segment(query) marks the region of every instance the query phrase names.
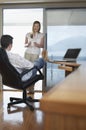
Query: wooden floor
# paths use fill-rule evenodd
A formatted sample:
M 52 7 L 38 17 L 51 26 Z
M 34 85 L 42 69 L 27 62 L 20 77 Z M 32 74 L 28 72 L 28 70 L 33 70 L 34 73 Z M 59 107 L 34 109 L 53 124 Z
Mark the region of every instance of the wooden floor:
M 33 104 L 35 108 L 36 109 L 32 112 L 29 108 L 29 107 L 22 103 L 23 104 L 19 104 L 11 107 L 11 108 L 8 112 L 7 108 L 7 104 L 9 101 L 9 97 L 11 96 L 22 97 L 22 92 L 17 91 L 13 91 L 7 90 L 9 91 L 0 91 L 0 130 L 43 130 L 43 123 L 44 115 L 42 111 L 40 110 L 39 109 L 40 103 L 38 102 L 37 104 L 37 102 Z M 41 92 L 35 92 L 33 96 L 35 97 L 33 98 L 37 98 L 39 99 L 43 96 Z

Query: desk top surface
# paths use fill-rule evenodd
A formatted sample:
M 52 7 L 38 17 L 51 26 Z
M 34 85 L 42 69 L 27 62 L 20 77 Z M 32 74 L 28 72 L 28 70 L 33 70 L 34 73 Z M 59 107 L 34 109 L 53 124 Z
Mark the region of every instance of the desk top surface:
M 80 67 L 69 75 L 69 76 L 66 77 L 65 80 L 64 80 L 58 84 L 45 94 L 43 98 L 41 99 L 40 104 L 40 108 L 45 111 L 52 112 L 67 114 L 82 115 L 86 116 L 86 63 L 85 63 L 81 65 L 80 66 Z
M 50 60 L 48 60 L 49 63 L 60 64 L 65 65 L 72 66 L 76 67 L 80 65 L 79 63 L 75 62 L 68 62 L 64 61 L 66 62 L 62 61 Z

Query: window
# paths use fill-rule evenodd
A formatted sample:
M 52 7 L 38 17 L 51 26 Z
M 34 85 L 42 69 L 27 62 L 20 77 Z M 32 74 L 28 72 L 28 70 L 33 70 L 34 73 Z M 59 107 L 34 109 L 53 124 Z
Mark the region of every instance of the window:
M 78 60 L 86 60 L 86 18 L 85 20 L 86 14 L 86 9 L 56 9 L 52 10 L 47 10 L 47 46 L 48 54 L 50 59 L 58 59 L 64 56 L 65 53 L 68 48 L 80 48 L 82 49 L 78 58 Z M 48 63 L 47 66 L 47 70 L 46 74 L 47 82 L 46 81 L 47 87 L 51 87 L 58 83 L 63 79 L 64 79 L 65 73 L 64 75 L 64 70 L 61 70 L 57 69 L 58 65 Z

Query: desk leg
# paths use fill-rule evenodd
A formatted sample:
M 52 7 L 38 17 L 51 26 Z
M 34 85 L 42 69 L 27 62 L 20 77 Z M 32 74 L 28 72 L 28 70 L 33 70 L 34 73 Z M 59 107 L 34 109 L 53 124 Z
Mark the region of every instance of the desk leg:
M 72 71 L 71 72 L 66 70 L 65 71 L 65 78 L 67 76 L 78 68 L 79 67 L 72 67 Z
M 72 72 L 67 71 L 65 71 L 65 77 L 67 76 Z

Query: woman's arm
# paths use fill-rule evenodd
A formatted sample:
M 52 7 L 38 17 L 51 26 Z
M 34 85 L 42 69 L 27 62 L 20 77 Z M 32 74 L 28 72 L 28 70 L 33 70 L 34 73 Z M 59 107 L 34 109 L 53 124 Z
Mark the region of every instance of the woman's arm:
M 31 44 L 31 43 L 28 39 L 27 35 L 26 34 L 25 41 L 25 47 L 29 47 Z
M 44 35 L 41 39 L 40 44 L 39 44 L 35 42 L 34 43 L 35 46 L 39 48 L 44 48 Z

